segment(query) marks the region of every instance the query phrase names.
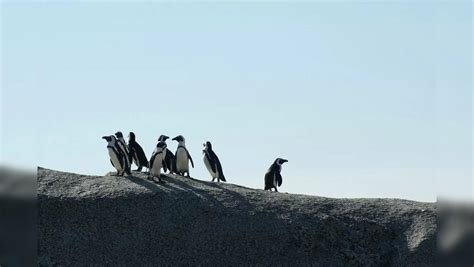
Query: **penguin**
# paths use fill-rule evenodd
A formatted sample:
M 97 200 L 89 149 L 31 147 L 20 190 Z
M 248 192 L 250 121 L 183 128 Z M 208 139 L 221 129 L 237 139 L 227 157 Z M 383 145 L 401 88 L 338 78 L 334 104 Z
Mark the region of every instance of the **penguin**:
M 136 164 L 138 167 L 138 169 L 134 171 L 142 172 L 141 171 L 143 167 L 148 168 L 149 168 L 148 162 L 149 163 L 147 158 L 142 147 L 136 142 L 136 138 L 134 133 L 130 132 L 128 136 L 128 146 L 130 154 L 132 157 L 132 162 Z
M 167 147 L 166 143 L 162 141 L 160 141 L 156 146 L 156 147 L 149 161 L 150 175 L 149 179 L 155 182 L 157 182 L 152 178 L 156 177 L 158 178 L 158 182 L 162 183 L 161 176 L 161 169 L 163 166 L 163 162 L 165 155 L 165 154 Z
M 282 182 L 281 170 L 283 162 L 284 163 L 289 161 L 278 157 L 270 167 L 265 175 L 265 185 L 264 190 L 270 190 L 270 192 L 273 187 L 277 193 L 278 192 L 277 187 L 281 186 Z
M 185 140 L 183 136 L 179 135 L 172 139 L 172 140 L 176 141 L 179 143 L 175 154 L 176 168 L 176 174 L 184 176 L 184 173 L 187 173 L 186 177 L 190 177 L 189 170 L 189 164 L 188 160 L 190 161 L 193 168 L 194 168 L 194 164 L 192 158 L 189 153 L 186 147 L 185 146 Z
M 125 171 L 125 156 L 122 152 L 120 148 L 118 146 L 115 136 L 111 135 L 109 136 L 103 136 L 102 139 L 104 139 L 108 142 L 107 147 L 110 159 L 110 161 L 112 165 L 117 171 L 116 177 L 117 176 L 123 176 L 123 175 Z
M 176 173 L 176 169 L 175 158 L 174 154 L 167 148 L 166 148 L 164 161 L 163 166 L 164 173 L 165 172 L 169 171 L 169 173 Z M 158 139 L 158 142 L 163 141 L 161 142 L 166 142 L 167 139 L 169 139 L 169 137 L 165 135 L 161 135 Z
M 206 167 L 210 174 L 213 182 L 217 177 L 217 182 L 220 182 L 221 180 L 225 182 L 226 180 L 222 170 L 222 167 L 219 159 L 215 153 L 212 149 L 212 144 L 208 141 L 204 144 L 204 148 L 205 147 L 203 151 L 204 157 L 203 159 Z
M 119 147 L 122 151 L 125 156 L 126 154 L 125 161 L 125 173 L 129 175 L 131 175 L 131 159 L 129 150 L 123 137 L 123 134 L 119 131 L 115 133 L 115 135 L 117 138 L 117 142 Z

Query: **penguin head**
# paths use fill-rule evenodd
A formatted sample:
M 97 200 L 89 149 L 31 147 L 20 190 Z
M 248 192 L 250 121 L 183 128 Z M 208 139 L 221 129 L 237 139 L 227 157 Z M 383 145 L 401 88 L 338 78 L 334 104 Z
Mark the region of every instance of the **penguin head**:
M 211 150 L 212 150 L 212 146 L 211 142 L 208 141 L 202 145 L 206 148 L 204 149 Z
M 109 135 L 111 136 L 103 136 L 102 139 L 105 139 L 108 143 L 108 145 L 115 145 L 116 141 L 116 139 L 114 135 Z
M 203 150 L 203 154 L 207 152 L 208 151 L 212 151 L 212 146 L 210 142 L 208 140 L 207 142 L 203 144 L 204 149 Z
M 185 141 L 184 137 L 181 135 L 179 135 L 172 139 L 173 140 L 178 142 L 182 142 Z
M 123 138 L 123 135 L 121 131 L 119 131 L 115 133 L 115 136 L 118 138 Z
M 128 137 L 129 139 L 129 141 L 135 141 L 135 134 L 132 132 L 130 132 Z
M 169 137 L 165 135 L 160 135 L 160 138 L 159 136 L 158 141 L 167 141 L 165 140 L 169 139 Z
M 158 142 L 156 146 L 156 150 L 160 151 L 164 151 L 167 147 L 166 143 L 163 141 L 159 141 L 161 142 Z
M 277 158 L 275 161 L 275 163 L 281 166 L 282 164 L 288 162 L 288 160 L 280 158 Z

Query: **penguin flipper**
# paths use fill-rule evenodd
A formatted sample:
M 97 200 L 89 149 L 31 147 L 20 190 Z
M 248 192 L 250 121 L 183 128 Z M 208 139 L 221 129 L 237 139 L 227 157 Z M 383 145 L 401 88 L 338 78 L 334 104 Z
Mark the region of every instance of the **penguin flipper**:
M 194 168 L 194 165 L 193 160 L 190 154 L 189 153 L 189 152 L 186 147 L 185 150 L 187 154 L 188 158 L 190 161 L 193 168 Z
M 144 152 L 143 149 L 140 145 L 141 144 L 136 143 L 137 147 L 136 149 L 137 151 L 137 156 L 138 160 L 140 163 L 140 165 L 147 166 L 148 166 L 148 160 L 145 154 L 145 150 Z
M 150 170 L 153 166 L 154 161 L 156 156 L 156 153 L 153 153 L 150 159 L 149 164 L 149 165 Z
M 130 161 L 130 166 L 134 162 L 134 160 L 138 167 L 143 166 L 145 162 L 148 162 L 146 155 L 144 155 L 143 149 L 140 148 L 142 147 L 135 147 L 136 143 L 132 144 L 135 146 L 129 145 L 131 157 L 132 158 Z M 140 152 L 139 148 L 142 150 Z
M 226 182 L 225 176 L 224 176 L 221 164 L 218 158 L 216 158 L 216 166 L 218 171 L 219 177 L 219 179 L 225 182 Z
M 129 144 L 129 152 L 130 156 L 134 157 L 133 156 L 136 152 L 134 145 L 133 147 L 133 142 L 132 144 Z
M 276 172 L 275 177 L 277 181 L 279 187 L 280 186 L 282 185 L 282 177 L 280 173 L 278 172 Z
M 163 159 L 162 162 L 163 171 L 166 172 L 167 172 L 168 168 L 167 167 L 166 161 L 167 160 Z
M 211 168 L 212 172 L 216 173 L 217 170 L 216 165 L 217 165 L 214 159 L 215 158 L 212 158 L 210 154 L 208 153 L 210 152 L 205 151 L 205 155 L 208 161 Z

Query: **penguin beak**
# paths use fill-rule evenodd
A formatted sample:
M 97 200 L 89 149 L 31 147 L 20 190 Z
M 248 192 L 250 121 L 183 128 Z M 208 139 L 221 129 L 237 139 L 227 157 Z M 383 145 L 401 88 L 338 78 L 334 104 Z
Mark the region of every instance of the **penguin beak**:
M 288 162 L 288 160 L 284 159 L 281 161 L 284 163 Z
M 177 141 L 177 137 L 176 137 L 171 140 L 176 141 Z
M 103 136 L 102 139 L 107 139 L 108 137 L 107 136 Z

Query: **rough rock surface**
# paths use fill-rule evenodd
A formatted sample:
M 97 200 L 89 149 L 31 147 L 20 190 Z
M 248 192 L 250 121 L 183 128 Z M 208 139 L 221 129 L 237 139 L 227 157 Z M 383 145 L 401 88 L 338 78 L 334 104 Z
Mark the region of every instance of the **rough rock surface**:
M 264 265 L 369 266 L 434 266 L 436 250 L 436 207 L 434 203 L 424 203 L 395 199 L 337 199 L 303 195 L 285 194 L 247 188 L 227 183 L 216 183 L 175 176 L 163 176 L 164 183 L 159 185 L 147 180 L 145 175 L 134 172 L 131 177 L 99 176 L 89 176 L 38 168 L 38 258 L 41 265 L 218 265 Z

